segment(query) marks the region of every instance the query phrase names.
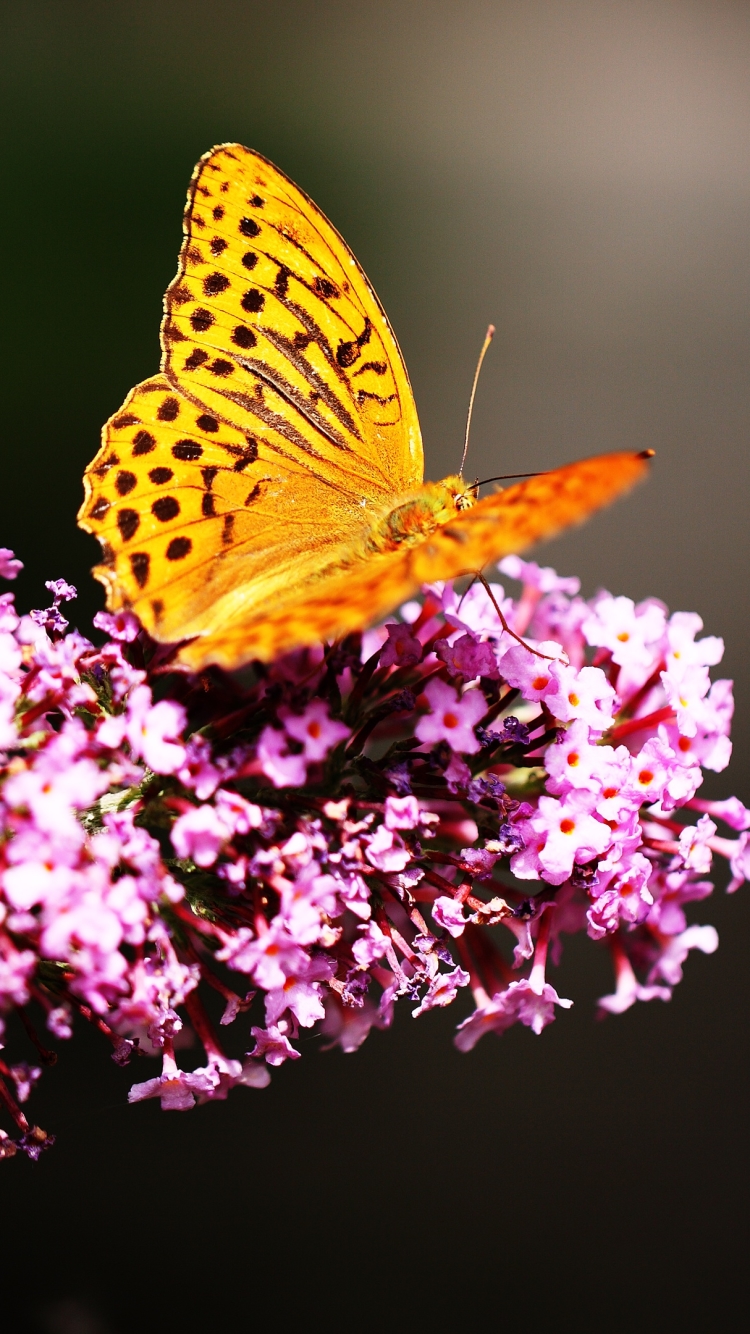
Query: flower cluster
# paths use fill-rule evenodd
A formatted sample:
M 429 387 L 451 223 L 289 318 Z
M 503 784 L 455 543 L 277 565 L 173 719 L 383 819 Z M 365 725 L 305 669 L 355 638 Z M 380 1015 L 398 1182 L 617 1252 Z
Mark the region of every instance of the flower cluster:
M 81 1018 L 97 1026 L 122 1065 L 137 1056 L 161 1057 L 161 1072 L 132 1085 L 130 1101 L 153 1097 L 172 1110 L 223 1097 L 235 1085 L 263 1087 L 274 1067 L 298 1058 L 300 1029 L 316 1030 L 326 1043 L 353 1052 L 373 1027 L 387 1027 L 402 996 L 415 1016 L 473 994 L 475 1008 L 458 1026 L 456 1043 L 465 1052 L 484 1034 L 520 1022 L 538 1034 L 571 1001 L 560 997 L 547 976 L 548 962 L 559 963 L 563 934 L 581 930 L 612 955 L 615 986 L 598 1004 L 616 1014 L 639 1000 L 668 999 L 690 949 L 715 950 L 715 928 L 687 922 L 686 907 L 713 891 L 707 876 L 715 853 L 729 860 L 734 891 L 750 872 L 750 813 L 735 797 L 713 803 L 696 797 L 705 769 L 722 771 L 730 759 L 731 682 L 708 676 L 724 652 L 721 640 L 701 636 L 700 617 L 604 593 L 584 602 L 577 582 L 512 556 L 500 568 L 523 586 L 515 600 L 499 584 L 435 585 L 382 628 L 229 675 L 213 670 L 193 678 L 171 671 L 168 651 L 151 643 L 130 613 L 94 618 L 107 640 L 98 646 L 69 627 L 59 608 L 76 594 L 63 580 L 51 581 L 52 606 L 20 617 L 9 593 L 0 598 L 0 1023 L 19 1019 L 0 1033 L 36 1056 L 0 1064 L 0 1098 L 17 1130 L 0 1132 L 0 1156 L 38 1155 L 51 1139 L 21 1109 L 43 1065 L 56 1059 L 39 1036 L 39 1014 L 55 1039 L 67 1039 Z M 21 565 L 0 549 L 0 575 L 13 579 Z M 191 1061 L 177 1054 L 199 1044 L 204 1054 Z

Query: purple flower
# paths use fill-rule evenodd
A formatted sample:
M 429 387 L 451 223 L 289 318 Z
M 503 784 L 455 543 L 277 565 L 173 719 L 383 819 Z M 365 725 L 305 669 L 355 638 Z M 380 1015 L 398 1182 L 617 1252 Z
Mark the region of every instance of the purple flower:
M 306 777 L 306 763 L 303 755 L 289 752 L 285 732 L 277 730 L 271 726 L 266 726 L 260 735 L 257 748 L 258 760 L 263 772 L 277 788 L 302 785 Z
M 511 869 L 521 880 L 542 878 L 552 884 L 560 885 L 571 876 L 574 863 L 585 863 L 604 852 L 612 840 L 612 832 L 608 826 L 593 815 L 591 795 L 584 791 L 570 791 L 561 800 L 544 796 L 539 799 L 537 814 L 519 826 L 526 845 L 525 851 L 517 854 L 511 859 Z
M 499 675 L 495 654 L 488 643 L 479 641 L 469 632 L 450 642 L 442 640 L 435 644 L 435 651 L 439 659 L 448 665 L 449 673 L 471 679 L 482 677 L 496 680 Z
M 269 1065 L 276 1067 L 281 1065 L 288 1059 L 297 1060 L 302 1053 L 293 1048 L 288 1038 L 278 1027 L 270 1026 L 266 1029 L 254 1026 L 251 1030 L 252 1035 L 255 1040 L 255 1046 L 249 1055 L 255 1060 L 265 1059 Z
M 74 600 L 78 597 L 77 589 L 63 579 L 46 581 L 45 586 L 53 595 L 56 606 L 60 601 L 69 601 Z
M 16 558 L 12 550 L 2 547 L 0 550 L 0 577 L 9 580 L 14 580 L 20 571 L 24 568 L 22 562 Z
M 438 678 L 433 678 L 426 687 L 424 693 L 430 707 L 430 713 L 421 718 L 414 733 L 421 742 L 429 744 L 445 741 L 456 751 L 462 754 L 474 754 L 481 748 L 473 729 L 486 711 L 487 705 L 483 693 L 478 690 L 468 690 L 460 698 L 456 690 Z
M 330 718 L 326 704 L 320 700 L 312 700 L 301 715 L 294 714 L 287 710 L 281 710 L 279 716 L 288 735 L 303 745 L 303 753 L 306 761 L 313 762 L 324 760 L 330 751 L 336 744 L 350 735 L 351 729 L 341 722 Z
M 113 614 L 103 611 L 98 612 L 93 619 L 94 626 L 115 640 L 125 643 L 131 643 L 137 638 L 140 631 L 140 623 L 132 612 L 125 610 Z
M 410 626 L 402 623 L 390 623 L 384 627 L 388 636 L 387 641 L 382 648 L 379 661 L 381 667 L 397 666 L 402 667 L 413 666 L 420 662 L 422 657 L 422 645 L 412 632 Z
M 455 899 L 447 896 L 440 896 L 434 902 L 431 909 L 433 919 L 438 927 L 447 931 L 452 937 L 457 938 L 463 933 L 467 920 L 464 916 L 462 904 Z
M 220 818 L 215 808 L 208 804 L 193 808 L 178 818 L 171 830 L 172 843 L 179 857 L 193 860 L 197 866 L 208 867 L 214 863 L 225 842 L 231 837 L 231 830 Z

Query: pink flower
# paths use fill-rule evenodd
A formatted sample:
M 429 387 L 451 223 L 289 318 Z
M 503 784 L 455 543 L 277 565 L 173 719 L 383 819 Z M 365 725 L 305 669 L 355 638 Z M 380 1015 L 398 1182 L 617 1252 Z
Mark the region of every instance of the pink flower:
M 565 665 L 560 659 L 561 648 L 553 642 L 544 642 L 538 646 L 539 653 L 534 653 L 531 649 L 515 644 L 506 651 L 499 663 L 500 673 L 510 686 L 520 689 L 524 697 L 530 701 L 541 701 L 556 695 L 560 689 L 560 681 L 559 668 Z
M 5 957 L 0 957 L 0 1011 L 8 1004 L 21 1006 L 26 1005 L 29 999 L 28 983 L 36 968 L 37 956 L 33 950 L 16 951 L 11 949 Z
M 636 606 L 628 597 L 616 597 L 604 592 L 594 600 L 592 611 L 581 628 L 588 644 L 609 649 L 616 664 L 630 667 L 647 668 L 652 666 L 665 640 L 666 619 L 664 606 L 653 598 Z
M 0 577 L 13 581 L 24 567 L 22 562 L 16 558 L 12 550 L 2 547 L 0 550 Z
M 387 872 L 395 872 L 402 871 L 408 864 L 411 859 L 411 855 L 408 849 L 404 845 L 398 834 L 389 829 L 384 825 L 380 825 L 368 839 L 365 854 L 368 861 L 378 869 Z
M 727 893 L 733 893 L 750 878 L 750 834 L 743 832 L 738 840 L 731 842 L 730 867 L 732 874 L 732 879 L 727 888 Z
M 263 772 L 277 788 L 292 786 L 301 786 L 306 780 L 306 763 L 303 755 L 290 753 L 288 749 L 286 734 L 269 725 L 264 728 L 259 737 L 257 748 L 258 759 Z
M 179 857 L 192 860 L 197 866 L 208 867 L 214 863 L 225 842 L 231 837 L 231 831 L 220 818 L 213 806 L 206 805 L 193 808 L 179 817 L 172 827 L 170 835 L 174 847 Z
M 289 1010 L 302 1027 L 310 1027 L 316 1022 L 325 1017 L 325 1010 L 322 1001 L 322 991 L 319 983 L 304 981 L 294 978 L 288 978 L 282 987 L 271 990 L 266 994 L 265 1003 L 266 1024 L 270 1027 L 277 1024 L 280 1018 Z
M 173 1056 L 165 1051 L 163 1061 L 163 1070 L 160 1076 L 132 1086 L 128 1095 L 128 1101 L 132 1103 L 154 1097 L 160 1097 L 162 1110 L 188 1110 L 195 1105 L 197 1095 L 211 1093 L 214 1083 L 205 1071 L 197 1070 L 191 1073 L 184 1072 L 178 1068 Z
M 432 905 L 431 910 L 433 919 L 438 927 L 448 931 L 452 937 L 457 938 L 463 933 L 466 925 L 463 909 L 463 905 L 453 898 L 444 895 L 437 898 Z
M 135 755 L 143 760 L 155 773 L 170 774 L 176 772 L 185 761 L 185 748 L 177 739 L 185 728 L 185 712 L 181 705 L 165 700 L 152 704 L 151 689 L 145 685 L 139 685 L 130 694 L 127 704 L 127 718 L 125 733 Z
M 714 953 L 718 946 L 718 934 L 712 925 L 701 926 L 696 924 L 690 926 L 678 935 L 667 938 L 651 971 L 650 978 L 661 977 L 672 986 L 677 985 L 682 979 L 682 965 L 687 957 L 689 950 L 695 948 L 706 954 Z
M 304 745 L 303 754 L 306 761 L 315 762 L 324 760 L 333 747 L 351 734 L 351 730 L 343 722 L 331 719 L 326 704 L 321 700 L 312 700 L 300 716 L 285 709 L 279 710 L 279 716 L 289 736 Z
M 352 946 L 353 957 L 360 968 L 366 969 L 385 954 L 388 943 L 388 937 L 375 922 L 370 922 L 364 927 L 359 929 L 364 932 Z
M 413 829 L 418 827 L 420 820 L 419 804 L 416 798 L 412 796 L 406 796 L 402 798 L 390 796 L 386 798 L 384 816 L 386 828 L 391 830 L 400 829 Z
M 545 703 L 555 717 L 561 721 L 566 722 L 576 719 L 584 720 L 594 731 L 603 732 L 612 724 L 616 698 L 615 692 L 602 670 L 587 665 L 580 670 L 557 663 L 554 671 L 558 689 L 545 696 Z
M 98 612 L 93 619 L 94 626 L 115 640 L 127 643 L 134 642 L 140 632 L 140 623 L 137 618 L 132 612 L 125 610 L 113 614 L 103 611 Z
M 654 999 L 671 1000 L 671 991 L 668 987 L 658 986 L 644 986 L 639 984 L 629 960 L 623 949 L 618 947 L 615 954 L 616 980 L 616 989 L 614 993 L 599 998 L 598 1004 L 601 1010 L 614 1014 L 620 1014 L 627 1010 L 637 1001 L 649 1001 Z
M 497 679 L 499 675 L 496 657 L 489 643 L 478 641 L 472 633 L 466 633 L 449 644 L 447 640 L 441 640 L 434 645 L 437 657 L 446 664 L 451 674 L 462 676 L 470 680 L 479 677 Z
M 452 749 L 463 754 L 474 754 L 481 748 L 473 729 L 488 709 L 482 691 L 474 690 L 466 691 L 460 699 L 457 691 L 439 678 L 432 678 L 425 688 L 424 694 L 430 706 L 430 713 L 420 719 L 414 733 L 420 741 L 427 744 L 434 744 L 444 740 L 448 742 Z
M 298 1059 L 301 1053 L 294 1049 L 286 1035 L 273 1025 L 265 1029 L 253 1026 L 251 1032 L 256 1044 L 249 1056 L 256 1060 L 265 1059 L 269 1065 L 276 1067 L 281 1065 L 288 1059 Z
M 509 577 L 518 580 L 543 594 L 559 592 L 575 596 L 580 589 L 580 580 L 576 577 L 560 577 L 552 567 L 541 567 L 533 561 L 526 561 L 516 555 L 510 555 L 500 560 L 498 568 Z
M 422 645 L 412 632 L 410 626 L 402 623 L 389 623 L 384 627 L 387 632 L 388 638 L 381 651 L 379 662 L 381 667 L 397 666 L 401 667 L 412 666 L 420 662 L 422 657 Z
M 716 826 L 707 815 L 702 815 L 696 826 L 688 826 L 681 831 L 678 841 L 680 850 L 679 854 L 686 868 L 700 874 L 704 874 L 711 870 L 712 856 L 709 842 L 716 833 Z
M 709 801 L 695 798 L 691 803 L 692 807 L 722 821 L 737 831 L 747 830 L 750 826 L 750 810 L 735 796 L 722 801 Z
M 455 999 L 459 988 L 469 985 L 470 976 L 464 969 L 457 967 L 446 973 L 441 972 L 437 973 L 430 983 L 428 989 L 419 1006 L 412 1011 L 412 1016 L 416 1018 L 434 1008 L 442 1008 L 452 1003 Z
M 239 971 L 251 974 L 257 985 L 268 991 L 282 988 L 289 977 L 304 975 L 309 962 L 305 952 L 289 933 L 284 923 L 275 918 L 266 931 L 259 937 L 254 938 L 247 928 L 239 928 L 217 954 L 217 958 Z
M 557 742 L 549 747 L 545 755 L 545 766 L 549 775 L 548 791 L 558 795 L 572 788 L 583 788 L 598 794 L 608 790 L 608 800 L 618 794 L 623 777 L 630 772 L 629 755 L 625 748 L 621 747 L 616 751 L 611 747 L 592 743 L 589 723 L 581 718 L 575 720 L 565 732 L 558 735 Z
M 527 844 L 526 852 L 517 854 L 511 859 L 511 870 L 520 878 L 542 878 L 553 884 L 562 884 L 572 873 L 574 863 L 584 864 L 605 851 L 612 841 L 612 833 L 609 827 L 591 814 L 592 798 L 585 791 L 571 791 L 561 800 L 544 796 L 540 797 L 537 814 L 521 825 L 520 831 Z M 526 837 L 527 826 L 535 839 L 536 853 L 530 858 L 530 841 Z

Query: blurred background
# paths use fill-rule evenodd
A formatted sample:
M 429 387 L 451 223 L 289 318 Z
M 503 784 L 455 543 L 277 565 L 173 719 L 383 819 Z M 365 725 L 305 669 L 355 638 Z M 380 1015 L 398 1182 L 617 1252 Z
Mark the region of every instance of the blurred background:
M 544 550 L 539 559 L 596 587 L 698 611 L 728 645 L 722 672 L 737 680 L 736 759 L 705 790 L 750 799 L 747 539 L 750 315 L 750 7 L 739 0 L 263 0 L 48 0 L 0 2 L 3 208 L 2 543 L 27 563 L 17 588 L 21 607 L 44 605 L 43 580 L 63 576 L 79 585 L 82 630 L 102 599 L 88 573 L 97 545 L 74 526 L 83 468 L 97 450 L 99 429 L 133 384 L 158 369 L 161 296 L 175 270 L 186 187 L 196 158 L 216 141 L 239 140 L 271 157 L 319 203 L 356 252 L 391 317 L 413 380 L 431 478 L 457 469 L 472 371 L 488 320 L 499 330 L 480 381 L 468 471 L 480 476 L 548 467 L 606 449 L 657 449 L 651 482 L 622 505 Z M 2 1164 L 4 1311 L 12 1334 L 126 1334 L 291 1322 L 339 1329 L 416 1321 L 437 1329 L 515 1322 L 578 1331 L 677 1330 L 692 1317 L 722 1328 L 745 1280 L 747 1236 L 748 892 L 700 906 L 722 936 L 718 956 L 691 958 L 675 997 L 595 1025 L 592 1000 L 610 987 L 606 960 L 580 940 L 570 948 L 555 984 L 577 1004 L 538 1040 L 524 1029 L 460 1057 L 450 1045 L 456 1015 L 402 1016 L 391 1034 L 375 1034 L 355 1057 L 309 1050 L 264 1093 L 248 1091 L 184 1117 L 124 1104 L 129 1079 L 84 1035 L 45 1078 L 32 1110 L 59 1138 L 40 1165 Z

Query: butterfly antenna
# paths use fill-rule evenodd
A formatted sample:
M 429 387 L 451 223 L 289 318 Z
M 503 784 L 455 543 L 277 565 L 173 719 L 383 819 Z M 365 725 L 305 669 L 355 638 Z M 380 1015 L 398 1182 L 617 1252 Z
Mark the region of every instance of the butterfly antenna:
M 495 326 L 491 324 L 488 327 L 484 342 L 480 352 L 474 376 L 468 411 L 463 452 L 459 473 L 462 477 L 468 449 L 470 430 L 473 408 L 479 376 L 484 358 L 496 331 Z

